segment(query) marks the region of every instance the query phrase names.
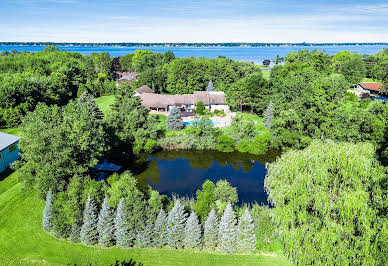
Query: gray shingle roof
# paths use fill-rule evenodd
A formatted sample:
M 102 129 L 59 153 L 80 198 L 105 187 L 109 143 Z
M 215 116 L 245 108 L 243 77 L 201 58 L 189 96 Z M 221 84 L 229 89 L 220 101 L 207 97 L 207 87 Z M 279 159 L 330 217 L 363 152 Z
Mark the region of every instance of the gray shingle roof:
M 0 151 L 1 151 L 18 141 L 21 138 L 13 135 L 11 135 L 6 133 L 0 132 Z
M 153 90 L 147 86 L 145 85 L 142 86 L 134 90 L 136 92 L 140 94 L 145 93 L 154 93 L 154 90 Z
M 225 96 L 223 92 L 219 92 L 195 91 L 194 94 L 172 95 L 167 95 L 151 93 L 144 93 L 140 94 L 141 99 L 144 106 L 151 108 L 165 108 L 170 105 L 176 105 L 195 104 L 199 101 L 203 101 L 205 105 L 214 104 L 222 104 L 222 105 L 226 104 L 226 100 Z

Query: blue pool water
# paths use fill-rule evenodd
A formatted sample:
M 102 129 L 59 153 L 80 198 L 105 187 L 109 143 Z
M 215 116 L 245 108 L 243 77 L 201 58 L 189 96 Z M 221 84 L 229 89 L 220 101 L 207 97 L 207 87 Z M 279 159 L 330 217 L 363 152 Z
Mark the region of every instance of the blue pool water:
M 197 121 L 186 121 L 185 120 L 184 125 L 197 125 L 200 123 Z M 207 123 L 211 124 L 212 125 L 216 125 L 220 123 L 216 121 L 209 121 Z

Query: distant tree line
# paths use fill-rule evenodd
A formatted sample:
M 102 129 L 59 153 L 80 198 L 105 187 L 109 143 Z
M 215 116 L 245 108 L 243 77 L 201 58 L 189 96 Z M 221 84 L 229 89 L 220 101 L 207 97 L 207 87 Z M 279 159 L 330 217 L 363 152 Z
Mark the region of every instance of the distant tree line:
M 387 45 L 388 43 L 381 42 L 361 43 L 351 43 L 347 42 L 341 43 L 308 43 L 304 42 L 298 43 L 257 43 L 237 42 L 215 43 L 116 43 L 118 42 L 110 43 L 94 43 L 62 42 L 0 42 L 0 45 L 9 46 L 25 45 L 40 46 L 54 45 L 59 46 L 109 46 L 142 46 L 146 47 L 163 46 L 169 46 L 176 47 L 187 46 L 200 47 L 204 46 L 208 47 L 231 46 L 282 46 L 286 45 L 293 46 L 338 46 L 361 45 Z

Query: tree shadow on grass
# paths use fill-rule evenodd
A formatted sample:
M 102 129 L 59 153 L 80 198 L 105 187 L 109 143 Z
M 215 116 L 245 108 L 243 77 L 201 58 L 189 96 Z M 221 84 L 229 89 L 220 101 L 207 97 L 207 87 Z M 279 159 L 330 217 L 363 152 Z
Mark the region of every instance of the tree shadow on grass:
M 10 168 L 7 168 L 7 169 L 0 173 L 0 181 L 3 181 L 4 180 L 14 172 L 15 171 Z

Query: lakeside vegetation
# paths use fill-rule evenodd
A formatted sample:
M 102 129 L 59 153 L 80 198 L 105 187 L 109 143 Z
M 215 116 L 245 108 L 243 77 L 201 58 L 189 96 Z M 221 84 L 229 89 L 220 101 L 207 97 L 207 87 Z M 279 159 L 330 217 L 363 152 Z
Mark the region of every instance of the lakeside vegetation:
M 309 52 L 305 50 L 288 54 L 283 65 L 274 66 L 267 81 L 257 66 L 224 58 L 213 59 L 195 58 L 176 59 L 172 53 L 159 54 L 148 51 L 140 51 L 121 58 L 118 66 L 106 53 L 87 56 L 59 51 L 54 47 L 50 47 L 37 54 L 23 53 L 0 58 L 1 127 L 12 127 L 5 132 L 23 135 L 19 145 L 22 159 L 13 165 L 15 172 L 0 182 L 0 207 L 4 236 L 8 236 L 0 255 L 11 262 L 23 260 L 56 263 L 93 263 L 95 259 L 108 263 L 128 255 L 142 263 L 157 263 L 156 259 L 186 263 L 207 263 L 207 259 L 217 264 L 243 262 L 286 263 L 281 255 L 269 258 L 264 256 L 265 251 L 280 255 L 279 242 L 290 262 L 305 264 L 362 264 L 381 264 L 386 261 L 387 209 L 386 170 L 382 165 L 388 160 L 388 108 L 385 102 L 358 98 L 346 92 L 352 84 L 360 82 L 366 75 L 383 80 L 385 93 L 387 83 L 388 49 L 372 56 L 374 67 L 368 69 L 359 54 L 340 52 L 332 58 L 320 51 Z M 260 154 L 269 148 L 279 148 L 285 153 L 268 167 L 266 186 L 273 208 L 238 204 L 238 194 L 230 184 L 206 181 L 193 199 L 170 198 L 147 187 L 139 189 L 131 173 L 115 174 L 101 181 L 96 180 L 92 167 L 105 158 L 135 159 L 139 154 L 160 149 L 217 150 L 224 152 L 236 151 Z M 171 111 L 169 117 L 152 115 L 133 94 L 133 89 L 145 83 L 161 93 L 186 93 L 195 90 L 205 90 L 210 79 L 215 89 L 226 91 L 227 100 L 233 111 L 239 111 L 229 127 L 218 129 L 208 122 L 209 113 L 201 109 L 197 125 L 184 127 L 179 112 Z M 211 215 L 222 221 L 211 248 L 200 227 Z M 139 81 L 116 87 L 111 73 L 119 69 L 140 72 Z M 153 235 L 160 212 L 168 215 L 167 242 L 160 246 Z M 20 236 L 9 236 L 8 230 L 15 227 L 13 220 L 32 212 L 34 226 L 23 225 Z M 14 250 L 23 237 L 30 234 L 52 243 L 52 247 L 32 248 L 39 240 L 33 239 L 25 243 L 25 249 Z M 67 258 L 51 255 L 54 247 L 63 248 L 71 252 L 82 252 L 86 258 L 78 256 Z M 121 225 L 108 219 L 106 213 L 113 213 L 123 221 Z M 98 246 L 135 246 L 129 249 L 100 248 Z M 228 256 L 219 254 L 238 252 L 253 254 Z M 117 236 L 117 231 L 132 237 L 123 239 Z M 238 250 L 249 245 L 249 250 Z M 43 199 L 47 204 L 43 212 Z M 42 227 L 53 234 L 44 233 Z M 148 249 L 167 245 L 161 249 Z M 198 252 L 187 251 L 193 248 Z

